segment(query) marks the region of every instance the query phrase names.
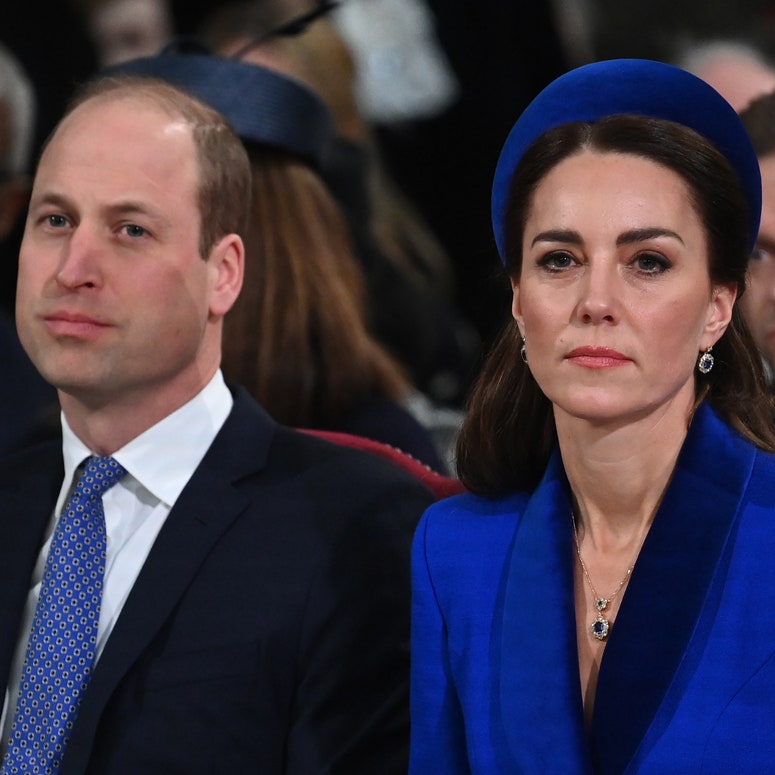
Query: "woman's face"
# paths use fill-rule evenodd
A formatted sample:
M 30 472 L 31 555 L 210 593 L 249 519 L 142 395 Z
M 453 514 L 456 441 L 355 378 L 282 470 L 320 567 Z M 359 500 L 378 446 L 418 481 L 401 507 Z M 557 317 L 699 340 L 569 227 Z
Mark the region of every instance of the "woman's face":
M 584 151 L 562 161 L 545 176 L 534 192 L 523 237 L 523 262 L 519 280 L 514 282 L 513 313 L 525 338 L 528 363 L 537 383 L 559 412 L 594 421 L 633 421 L 672 407 L 685 415 L 693 405 L 695 370 L 699 353 L 715 343 L 729 323 L 736 292 L 732 287 L 711 286 L 705 230 L 691 201 L 689 187 L 677 173 L 642 156 Z

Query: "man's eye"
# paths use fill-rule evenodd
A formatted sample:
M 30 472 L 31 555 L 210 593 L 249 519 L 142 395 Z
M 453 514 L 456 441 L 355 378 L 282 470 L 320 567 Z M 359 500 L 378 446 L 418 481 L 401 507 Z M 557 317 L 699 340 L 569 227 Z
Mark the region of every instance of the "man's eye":
M 46 217 L 46 221 L 49 226 L 56 228 L 61 228 L 67 225 L 67 221 L 65 217 L 61 215 L 54 214 Z
M 767 248 L 760 247 L 756 247 L 752 253 L 748 265 L 751 276 L 760 278 L 766 275 L 768 283 L 771 277 L 775 276 L 775 252 Z
M 142 227 L 138 225 L 134 224 L 127 224 L 124 228 L 126 234 L 131 237 L 141 237 L 147 234 L 147 231 Z

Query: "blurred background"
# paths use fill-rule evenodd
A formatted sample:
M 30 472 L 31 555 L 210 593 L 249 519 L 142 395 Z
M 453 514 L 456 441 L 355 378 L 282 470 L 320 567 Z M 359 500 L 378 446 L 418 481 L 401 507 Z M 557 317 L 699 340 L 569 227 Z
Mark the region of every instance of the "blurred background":
M 593 60 L 620 57 L 647 57 L 675 63 L 696 63 L 710 44 L 731 44 L 752 53 L 768 66 L 775 53 L 775 3 L 758 0 L 648 0 L 534 0 L 526 2 L 495 0 L 262 0 L 238 3 L 208 0 L 31 0 L 3 4 L 0 42 L 18 58 L 34 87 L 36 106 L 30 169 L 40 145 L 59 117 L 75 85 L 105 66 L 156 53 L 175 39 L 222 42 L 231 9 L 244 12 L 249 5 L 258 20 L 248 43 L 258 54 L 274 40 L 302 35 L 324 18 L 346 51 L 346 60 L 323 58 L 311 64 L 309 83 L 322 91 L 335 115 L 348 100 L 337 96 L 337 85 L 349 88 L 354 117 L 340 112 L 339 131 L 368 137 L 381 180 L 374 206 L 374 229 L 388 253 L 399 254 L 424 283 L 437 285 L 447 301 L 455 365 L 421 377 L 423 390 L 441 405 L 460 406 L 480 356 L 508 313 L 507 292 L 490 230 L 489 205 L 490 184 L 499 149 L 515 118 L 540 89 L 567 69 Z M 1 244 L 0 302 L 10 310 L 14 293 L 15 259 L 22 226 L 18 222 Z

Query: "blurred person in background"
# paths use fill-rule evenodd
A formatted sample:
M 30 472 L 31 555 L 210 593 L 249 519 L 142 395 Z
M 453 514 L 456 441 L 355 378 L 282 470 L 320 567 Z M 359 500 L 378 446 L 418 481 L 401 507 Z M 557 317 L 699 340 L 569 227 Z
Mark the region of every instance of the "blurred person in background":
M 393 122 L 383 121 L 375 125 L 376 135 L 385 163 L 399 186 L 409 195 L 451 258 L 455 273 L 457 307 L 475 327 L 486 350 L 503 324 L 503 311 L 507 306 L 508 288 L 500 283 L 499 264 L 490 229 L 489 200 L 491 177 L 503 139 L 515 116 L 548 82 L 568 69 L 572 61 L 558 21 L 554 0 L 534 0 L 530 2 L 503 2 L 499 0 L 425 0 L 435 35 L 456 80 L 455 100 L 433 115 L 416 116 Z
M 389 444 L 409 454 L 440 473 L 453 470 L 431 434 L 405 406 L 413 390 L 404 368 L 367 329 L 368 302 L 363 271 L 354 252 L 343 213 L 318 174 L 334 131 L 329 112 L 319 97 L 302 83 L 264 67 L 220 57 L 189 53 L 167 53 L 122 64 L 115 71 L 160 78 L 183 88 L 219 110 L 235 128 L 249 152 L 252 172 L 252 203 L 246 236 L 246 271 L 242 293 L 224 322 L 223 368 L 226 378 L 245 385 L 274 418 L 290 426 L 347 432 Z
M 0 27 L 0 41 L 17 57 L 33 86 L 36 97 L 36 122 L 31 150 L 34 158 L 62 114 L 77 85 L 94 74 L 98 66 L 97 55 L 82 4 L 83 0 L 30 0 L 26 2 L 4 2 Z
M 35 126 L 36 98 L 33 85 L 15 55 L 0 43 L 0 241 L 5 240 L 23 214 L 28 201 L 30 187 L 29 166 L 32 154 Z
M 174 35 L 174 22 L 168 0 L 73 0 L 80 6 L 95 48 L 98 67 L 104 67 L 158 52 Z
M 36 100 L 33 86 L 16 57 L 0 43 L 0 246 L 16 249 L 12 238 L 15 228 L 22 223 L 30 192 L 29 166 L 34 138 Z M 3 377 L 0 381 L 0 403 L 5 409 L 0 424 L 0 456 L 33 441 L 53 427 L 58 415 L 55 405 L 55 393 L 42 379 L 21 347 L 17 337 L 8 295 L 12 296 L 15 285 L 12 281 L 11 288 L 3 288 L 3 302 L 0 308 L 0 362 L 3 366 Z M 16 267 L 15 259 L 10 266 Z
M 740 114 L 758 156 L 762 180 L 762 213 L 761 224 L 756 244 L 749 262 L 749 286 L 741 302 L 742 308 L 755 341 L 764 358 L 771 387 L 775 390 L 775 90 L 756 98 Z
M 748 106 L 754 98 L 762 94 L 775 90 L 775 69 L 762 50 L 751 42 L 733 39 L 716 39 L 686 45 L 679 56 L 675 61 L 676 65 L 698 76 L 714 88 L 739 112 Z
M 327 15 L 328 5 L 281 0 L 273 3 L 238 2 L 223 5 L 201 28 L 201 36 L 210 48 L 225 56 L 272 68 L 302 81 L 319 94 L 331 111 L 336 132 L 331 146 L 322 164 L 321 175 L 345 211 L 358 257 L 364 269 L 368 291 L 369 328 L 407 370 L 414 384 L 432 400 L 447 407 L 460 405 L 467 390 L 479 351 L 478 335 L 455 306 L 455 272 L 450 259 L 416 207 L 396 185 L 382 161 L 372 126 L 356 98 L 358 62 Z

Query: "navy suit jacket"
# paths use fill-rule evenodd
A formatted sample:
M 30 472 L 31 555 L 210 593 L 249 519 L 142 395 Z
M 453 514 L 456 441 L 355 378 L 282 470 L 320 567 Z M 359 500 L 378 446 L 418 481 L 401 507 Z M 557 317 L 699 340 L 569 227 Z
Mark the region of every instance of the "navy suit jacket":
M 0 457 L 9 454 L 36 440 L 55 436 L 53 428 L 60 423 L 56 391 L 42 379 L 20 344 L 13 322 L 0 307 L 0 362 L 3 376 L 0 380 L 0 406 L 4 407 L 3 419 L 0 423 Z
M 64 758 L 61 775 L 223 774 L 405 773 L 408 739 L 409 549 L 416 522 L 433 497 L 409 475 L 375 456 L 341 447 L 277 425 L 241 390 L 227 421 L 171 511 L 150 552 L 95 669 Z M 61 482 L 61 448 L 54 444 L 28 451 L 0 463 L 0 677 L 6 680 L 32 570 Z
M 697 411 L 671 481 L 631 577 L 602 659 L 591 730 L 585 730 L 577 654 L 573 572 L 574 550 L 569 490 L 559 454 L 555 454 L 538 489 L 493 501 L 464 494 L 432 505 L 418 528 L 413 554 L 412 707 L 411 775 L 475 773 L 479 775 L 592 775 L 651 775 L 740 772 L 775 773 L 775 457 L 762 453 L 723 423 L 707 405 Z

